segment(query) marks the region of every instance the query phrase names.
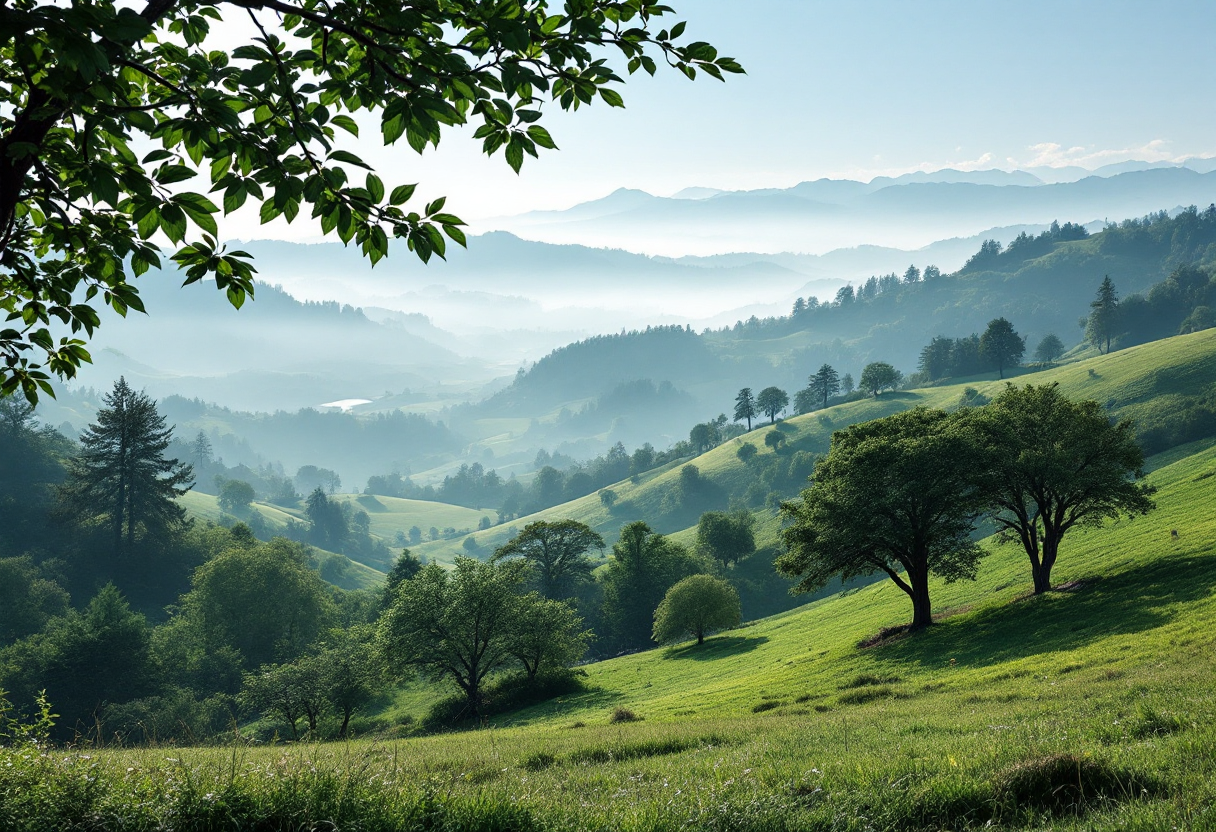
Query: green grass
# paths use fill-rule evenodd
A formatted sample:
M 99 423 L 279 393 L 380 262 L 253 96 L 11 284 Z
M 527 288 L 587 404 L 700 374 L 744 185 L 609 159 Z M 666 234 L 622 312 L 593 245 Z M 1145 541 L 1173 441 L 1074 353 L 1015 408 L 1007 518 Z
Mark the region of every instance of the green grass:
M 271 748 L 149 749 L 15 755 L 0 763 L 0 827 L 21 829 L 86 828 L 302 828 L 522 830 L 659 830 L 1216 829 L 1216 650 L 1216 448 L 1209 447 L 1156 469 L 1157 512 L 1067 538 L 1055 576 L 1062 590 L 1029 598 L 1029 570 L 1019 549 L 993 547 L 976 582 L 933 586 L 938 624 L 923 634 L 863 649 L 857 643 L 909 618 L 909 602 L 888 582 L 844 593 L 708 640 L 614 659 L 587 667 L 590 690 L 497 720 L 488 730 L 419 738 Z M 612 722 L 617 708 L 628 708 L 640 721 Z
M 992 544 L 977 581 L 932 586 L 938 624 L 922 634 L 862 649 L 858 644 L 910 618 L 910 603 L 889 581 L 851 590 L 710 639 L 703 646 L 677 645 L 588 665 L 588 690 L 500 718 L 483 731 L 415 738 L 270 748 L 148 749 L 48 753 L 0 751 L 0 828 L 436 830 L 792 830 L 1058 829 L 1065 830 L 1216 830 L 1216 446 L 1201 441 L 1150 459 L 1159 509 L 1145 517 L 1068 535 L 1054 577 L 1061 590 L 1032 598 L 1028 565 L 1019 548 Z M 1163 379 L 1172 384 L 1209 383 L 1215 334 L 1173 340 L 1170 350 L 1131 350 L 1048 372 L 1071 394 L 1129 405 L 1147 401 Z M 948 403 L 958 390 L 938 388 L 909 397 L 845 406 L 879 410 L 907 400 Z M 438 692 L 415 686 L 399 696 L 394 712 L 422 711 Z M 612 722 L 614 709 L 632 710 L 639 721 Z M 814 415 L 799 420 L 798 430 L 817 431 Z M 1153 361 L 1167 370 L 1152 380 Z

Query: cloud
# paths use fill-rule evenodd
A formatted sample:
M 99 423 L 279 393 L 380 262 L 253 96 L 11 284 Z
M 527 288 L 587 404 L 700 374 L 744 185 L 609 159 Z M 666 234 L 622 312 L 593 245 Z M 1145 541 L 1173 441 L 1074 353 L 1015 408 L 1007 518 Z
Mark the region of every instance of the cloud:
M 1169 149 L 1170 142 L 1164 139 L 1154 139 L 1143 145 L 1113 149 L 1096 149 L 1092 147 L 1075 146 L 1066 148 L 1059 143 L 1045 142 L 1029 146 L 1028 150 L 1034 155 L 1027 161 L 1019 163 L 1019 167 L 1053 167 L 1076 166 L 1092 169 L 1103 165 L 1133 160 L 1148 162 L 1181 162 L 1189 157 L 1172 154 Z

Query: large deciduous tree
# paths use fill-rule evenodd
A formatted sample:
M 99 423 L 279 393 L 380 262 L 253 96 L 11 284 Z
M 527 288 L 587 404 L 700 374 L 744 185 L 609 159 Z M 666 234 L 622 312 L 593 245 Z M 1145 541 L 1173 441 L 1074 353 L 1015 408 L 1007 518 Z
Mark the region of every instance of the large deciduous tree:
M 988 406 L 969 414 L 988 451 L 981 464 L 986 474 L 986 490 L 993 522 L 1008 536 L 1020 542 L 1030 559 L 1035 594 L 1051 588 L 1051 570 L 1056 563 L 1062 538 L 1072 527 L 1097 526 L 1107 519 L 1142 514 L 1153 508 L 1153 487 L 1134 481 L 1143 475 L 1143 454 L 1135 439 L 1133 426 L 1127 419 L 1114 424 L 1096 401 L 1072 402 L 1053 384 L 1010 386 Z
M 0 392 L 51 393 L 50 374 L 69 377 L 90 358 L 80 332 L 90 336 L 99 323 L 99 301 L 123 314 L 144 309 L 131 278 L 162 264 L 157 239 L 168 239 L 188 284 L 211 278 L 238 308 L 254 289 L 249 255 L 221 247 L 215 215 L 237 210 L 247 201 L 260 206 L 261 222 L 305 214 L 325 232 L 357 244 L 373 264 L 387 253 L 389 237 L 400 238 L 423 260 L 445 251 L 445 236 L 463 245 L 462 221 L 445 211 L 443 198 L 413 208 L 414 184 L 387 186 L 339 137 L 375 123 L 386 145 L 404 138 L 417 153 L 439 142 L 442 128 L 474 122 L 485 153 L 501 152 L 517 172 L 526 154 L 557 146 L 541 122 L 544 103 L 569 111 L 598 101 L 622 107 L 612 56 L 629 72 L 655 72 L 661 60 L 691 78 L 701 71 L 717 78 L 742 68 L 703 41 L 680 45 L 684 22 L 664 28 L 660 20 L 673 10 L 653 0 L 515 0 L 406 3 L 389 0 L 147 0 L 136 3 L 16 0 L 0 5 L 0 271 L 0 307 L 20 323 L 0 330 Z M 233 25 L 249 27 L 248 41 L 230 48 Z M 51 326 L 58 321 L 72 331 L 56 341 Z M 205 184 L 189 183 L 203 172 Z
M 399 672 L 404 667 L 414 667 L 438 679 L 450 679 L 466 696 L 469 715 L 476 719 L 482 712 L 485 677 L 509 662 L 520 601 L 519 591 L 530 567 L 527 561 L 515 559 L 486 563 L 468 557 L 457 557 L 451 573 L 434 563 L 427 565 L 419 574 L 399 585 L 392 603 L 380 619 L 378 639 L 389 669 Z
M 913 601 L 913 631 L 931 625 L 930 574 L 950 580 L 975 577 L 981 551 L 970 538 L 983 503 L 970 466 L 979 451 L 974 432 L 967 429 L 961 418 L 940 411 L 919 408 L 846 428 L 833 434 L 829 454 L 816 465 L 811 487 L 802 492 L 801 500 L 783 504 L 782 513 L 792 523 L 783 533 L 788 551 L 777 559 L 778 571 L 800 580 L 796 591 L 814 591 L 836 576 L 844 580 L 883 572 Z
M 979 342 L 979 350 L 982 357 L 993 367 L 998 370 L 999 378 L 1003 378 L 1003 373 L 1006 368 L 1017 365 L 1021 361 L 1025 351 L 1025 339 L 1018 334 L 1011 323 L 1006 318 L 1002 317 L 990 321 Z
M 129 554 L 141 536 L 163 536 L 182 529 L 187 523 L 185 510 L 175 501 L 192 486 L 192 467 L 164 456 L 173 432 L 148 395 L 132 390 L 122 377 L 104 399 L 104 406 L 98 411 L 96 423 L 89 425 L 81 435 L 82 452 L 72 461 L 67 479 L 60 491 L 60 501 L 66 512 L 82 520 L 97 516 L 109 525 L 114 556 L 120 559 Z
M 583 523 L 569 519 L 557 521 L 539 521 L 529 524 L 506 544 L 496 550 L 494 560 L 512 557 L 521 557 L 533 563 L 537 587 L 544 598 L 557 600 L 572 597 L 580 585 L 590 580 L 592 564 L 585 554 L 593 549 L 603 549 L 605 544 L 601 536 Z

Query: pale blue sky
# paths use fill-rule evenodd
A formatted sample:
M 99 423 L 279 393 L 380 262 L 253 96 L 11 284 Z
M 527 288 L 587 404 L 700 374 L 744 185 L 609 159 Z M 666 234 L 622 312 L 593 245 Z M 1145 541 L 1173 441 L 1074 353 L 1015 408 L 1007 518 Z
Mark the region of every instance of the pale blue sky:
M 625 89 L 626 111 L 597 107 L 547 121 L 561 150 L 527 162 L 517 178 L 500 159 L 484 161 L 469 131 L 448 133 L 440 150 L 420 158 L 404 144 L 390 150 L 359 148 L 392 181 L 420 181 L 423 195 L 447 194 L 451 210 L 471 218 L 566 206 L 630 186 L 665 195 L 695 185 L 732 189 L 787 186 L 822 176 L 860 178 L 945 167 L 1004 167 L 1070 163 L 1092 168 L 1110 162 L 1216 155 L 1216 49 L 1216 2 L 897 2 L 890 0 L 827 3 L 808 0 L 672 0 L 693 38 L 708 40 L 743 63 L 749 74 L 721 84 L 707 77 L 691 84 L 673 72 L 634 77 Z

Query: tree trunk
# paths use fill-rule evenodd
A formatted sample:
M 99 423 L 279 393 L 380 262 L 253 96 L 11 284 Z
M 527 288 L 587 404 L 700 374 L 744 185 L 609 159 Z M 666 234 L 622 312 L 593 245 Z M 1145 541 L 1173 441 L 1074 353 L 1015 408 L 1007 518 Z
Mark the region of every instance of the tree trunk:
M 911 595 L 914 609 L 914 614 L 911 626 L 911 631 L 921 631 L 932 624 L 931 603 L 928 584 L 928 570 L 916 574 L 909 574 L 908 578 L 912 591 Z
M 346 738 L 348 730 L 348 726 L 352 715 L 352 709 L 348 706 L 343 708 L 343 717 L 339 733 L 339 738 Z
M 1032 558 L 1032 574 L 1034 582 L 1034 594 L 1041 594 L 1051 589 L 1051 572 L 1057 557 L 1059 542 L 1055 535 L 1045 532 L 1041 561 L 1037 564 Z

